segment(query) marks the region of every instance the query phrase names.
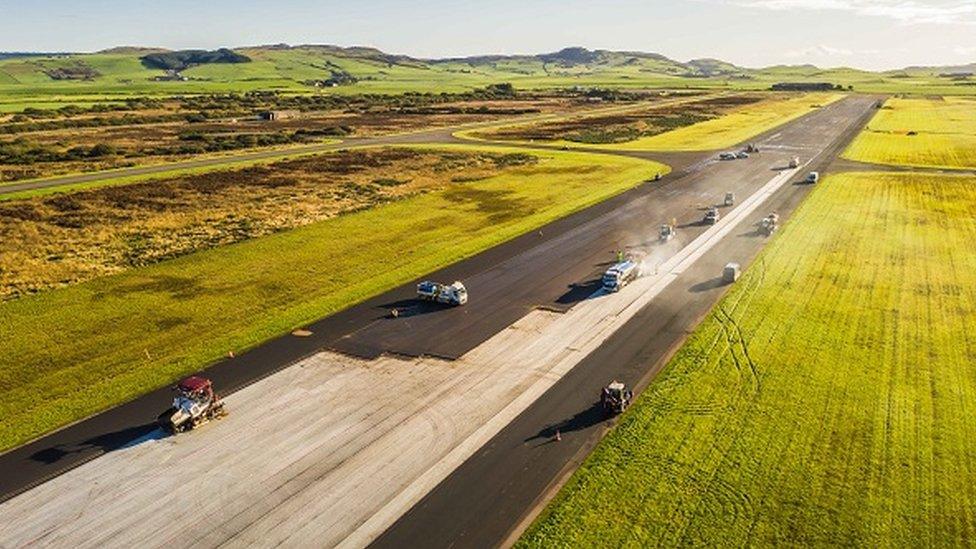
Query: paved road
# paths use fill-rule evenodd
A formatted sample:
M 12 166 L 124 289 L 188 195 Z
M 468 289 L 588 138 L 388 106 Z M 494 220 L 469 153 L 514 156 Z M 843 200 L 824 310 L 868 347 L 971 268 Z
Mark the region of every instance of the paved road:
M 678 242 L 687 241 L 703 229 L 692 224 L 700 214 L 699 206 L 712 203 L 728 189 L 746 195 L 771 177 L 770 167 L 780 165 L 800 147 L 821 147 L 826 129 L 850 119 L 860 103 L 850 101 L 827 108 L 767 135 L 771 147 L 756 159 L 732 163 L 708 163 L 697 157 L 674 157 L 685 165 L 658 185 L 646 185 L 542 228 L 543 236 L 533 233 L 514 240 L 429 276 L 442 280 L 470 279 L 479 292 L 492 296 L 497 312 L 475 308 L 469 310 L 491 313 L 460 316 L 456 313 L 425 315 L 410 327 L 417 339 L 430 340 L 429 348 L 411 348 L 412 341 L 403 337 L 403 322 L 386 322 L 382 318 L 390 305 L 412 294 L 413 282 L 312 325 L 311 338 L 281 337 L 240 357 L 214 365 L 207 372 L 224 391 L 237 389 L 285 367 L 322 348 L 358 344 L 366 355 L 381 350 L 408 354 L 424 352 L 452 356 L 494 334 L 512 316 L 536 306 L 566 307 L 585 296 L 588 285 L 603 266 L 613 248 L 644 243 L 664 215 L 673 215 L 685 223 Z M 0 457 L 0 500 L 104 453 L 120 447 L 152 431 L 151 419 L 166 405 L 171 393 L 161 390 L 72 426 Z M 438 336 L 445 325 L 459 326 L 448 339 Z M 397 136 L 398 142 L 420 142 L 422 135 Z M 503 291 L 512 284 L 525 286 L 520 292 Z M 511 276 L 524 268 L 526 276 Z M 433 139 L 438 132 L 431 131 L 425 139 Z
M 717 277 L 723 265 L 731 259 L 748 266 L 766 240 L 749 227 L 740 227 L 677 279 L 667 290 L 560 381 L 417 504 L 372 544 L 376 547 L 489 547 L 503 544 L 552 490 L 582 459 L 610 427 L 596 406 L 600 387 L 611 378 L 622 379 L 642 390 L 673 351 L 726 290 Z M 789 154 L 798 148 L 806 152 L 814 142 L 824 151 L 808 169 L 823 170 L 870 118 L 873 99 L 852 99 L 781 129 L 763 140 L 764 156 L 775 149 Z M 768 209 L 787 217 L 809 191 L 809 185 L 787 185 L 771 198 Z M 552 441 L 557 428 L 562 440 Z

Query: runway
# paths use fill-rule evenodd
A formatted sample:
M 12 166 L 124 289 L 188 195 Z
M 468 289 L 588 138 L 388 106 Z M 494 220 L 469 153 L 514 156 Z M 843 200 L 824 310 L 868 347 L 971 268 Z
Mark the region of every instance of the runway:
M 850 98 L 805 116 L 758 139 L 763 152 L 746 160 L 718 162 L 710 155 L 692 157 L 658 184 L 647 184 L 434 274 L 430 278 L 465 281 L 473 300 L 465 308 L 447 309 L 413 303 L 413 282 L 311 326 L 312 338 L 283 337 L 207 371 L 219 388 L 242 389 L 228 399 L 231 417 L 183 437 L 160 439 L 148 421 L 167 404 L 168 391 L 157 392 L 1 456 L 0 490 L 8 497 L 102 454 L 108 454 L 0 505 L 0 540 L 111 545 L 166 543 L 165 523 L 181 522 L 198 545 L 246 545 L 266 542 L 364 545 L 393 523 L 378 545 L 494 545 L 502 542 L 562 471 L 598 439 L 604 424 L 593 420 L 590 405 L 607 377 L 643 382 L 724 291 L 714 278 L 731 257 L 745 264 L 763 245 L 753 226 L 771 208 L 785 216 L 808 190 L 793 172 L 782 171 L 791 155 L 814 160 L 808 169 L 826 165 L 871 114 L 872 98 Z M 732 190 L 742 204 L 781 175 L 787 180 L 739 221 L 733 208 L 722 209 L 731 228 L 649 299 L 637 289 L 612 296 L 594 296 L 595 281 L 618 249 L 640 251 L 656 272 L 717 228 L 698 224 L 704 209 Z M 676 239 L 663 247 L 656 242 L 656 226 L 674 217 L 680 226 Z M 94 531 L 79 527 L 78 505 L 95 500 L 105 505 L 83 510 L 84 525 L 119 524 Z M 479 432 L 516 403 L 522 407 L 494 432 Z M 183 475 L 202 479 L 200 488 L 182 494 L 177 479 Z M 558 446 L 545 442 L 554 425 L 565 425 L 566 435 Z M 205 508 L 205 520 L 184 519 L 194 504 Z M 392 305 L 406 311 L 399 319 L 385 318 Z M 650 291 L 657 275 L 640 280 Z

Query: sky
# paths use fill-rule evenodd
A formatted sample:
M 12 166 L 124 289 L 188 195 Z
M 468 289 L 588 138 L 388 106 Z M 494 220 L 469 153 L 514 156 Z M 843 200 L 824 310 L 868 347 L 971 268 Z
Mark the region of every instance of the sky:
M 869 69 L 889 69 L 915 65 L 950 65 L 976 62 L 976 0 L 495 0 L 491 1 L 397 0 L 320 1 L 308 0 L 247 1 L 217 0 L 164 0 L 151 3 L 128 0 L 0 0 L 0 51 L 86 52 L 122 45 L 163 47 L 173 49 L 231 47 L 276 43 L 374 46 L 387 52 L 429 58 L 490 54 L 544 53 L 570 46 L 660 53 L 681 61 L 710 56 L 748 67 L 809 63 L 824 67 L 847 66 Z

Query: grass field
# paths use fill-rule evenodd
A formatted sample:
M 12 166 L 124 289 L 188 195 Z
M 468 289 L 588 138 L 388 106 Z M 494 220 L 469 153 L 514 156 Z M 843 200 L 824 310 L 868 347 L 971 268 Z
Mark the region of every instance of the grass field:
M 103 187 L 61 195 L 0 202 L 0 301 L 56 288 L 193 253 L 286 230 L 426 192 L 443 190 L 456 181 L 484 179 L 536 162 L 536 157 L 526 154 L 491 155 L 399 148 L 366 148 L 277 162 L 268 165 L 162 179 L 140 184 Z
M 619 148 L 631 150 L 684 150 L 703 151 L 729 147 L 808 113 L 843 97 L 842 94 L 824 93 L 802 95 L 784 100 L 771 100 L 747 106 L 724 116 L 650 137 L 620 144 Z
M 966 546 L 976 539 L 976 391 L 976 340 L 971 333 L 976 310 L 976 177 L 864 173 L 829 176 L 806 200 L 786 226 L 581 467 L 519 543 L 523 547 L 756 546 Z
M 484 249 L 622 191 L 665 168 L 661 165 L 623 157 L 554 152 L 541 154 L 539 163 L 516 168 L 496 177 L 452 184 L 445 190 L 433 192 L 258 239 L 193 254 L 181 258 L 0 304 L 0 331 L 4 336 L 4 351 L 0 356 L 0 451 L 45 432 L 171 382 L 180 375 L 194 371 L 233 350 L 241 350 Z M 453 151 L 520 152 L 511 148 L 439 147 Z M 366 277 L 362 265 L 371 265 Z
M 629 150 L 680 151 L 702 151 L 713 150 L 732 146 L 801 116 L 841 98 L 843 94 L 825 93 L 812 93 L 783 98 L 770 98 L 763 101 L 738 108 L 731 112 L 711 119 L 650 136 L 617 143 L 599 144 L 574 142 L 566 140 L 549 141 L 548 144 L 579 148 Z M 477 129 L 457 132 L 457 137 L 480 139 L 490 138 L 491 130 Z M 673 105 L 675 113 L 681 113 L 681 103 L 694 103 L 697 99 L 679 99 L 674 101 L 662 102 L 661 106 Z M 542 123 L 552 124 L 552 119 Z M 633 106 L 628 110 L 637 110 Z
M 844 157 L 858 161 L 885 164 L 949 168 L 976 168 L 976 100 L 969 98 L 947 98 L 890 98 L 870 122 L 868 131 L 862 132 L 846 151 Z

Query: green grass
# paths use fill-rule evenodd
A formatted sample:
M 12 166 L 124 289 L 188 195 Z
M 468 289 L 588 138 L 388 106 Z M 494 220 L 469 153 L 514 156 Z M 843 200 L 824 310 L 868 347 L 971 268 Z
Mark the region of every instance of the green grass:
M 770 100 L 746 106 L 727 115 L 649 137 L 621 144 L 601 146 L 634 150 L 684 150 L 703 151 L 729 147 L 797 118 L 843 97 L 841 94 L 825 93 L 806 94 L 783 100 Z
M 4 339 L 0 362 L 0 451 L 166 384 L 225 355 L 230 350 L 237 352 L 302 325 L 628 189 L 664 167 L 654 163 L 624 157 L 555 152 L 535 154 L 541 158 L 539 164 L 516 168 L 486 180 L 456 184 L 444 191 L 430 193 L 255 240 L 197 253 L 179 259 L 0 304 L 0 330 Z M 452 150 L 521 152 L 514 149 L 456 146 Z
M 584 143 L 565 140 L 549 141 L 545 144 L 581 149 L 653 151 L 706 151 L 730 147 L 842 98 L 842 93 L 810 93 L 784 99 L 769 99 L 746 106 L 719 117 L 655 135 L 618 143 Z M 526 125 L 525 120 L 517 123 L 508 122 L 455 132 L 456 137 L 480 141 L 490 140 L 492 129 L 522 125 Z M 611 112 L 624 112 L 648 108 L 643 104 L 609 108 L 591 112 L 585 116 L 604 115 Z M 700 100 L 700 98 L 682 98 L 651 104 L 661 106 L 675 106 Z M 565 115 L 560 117 L 540 118 L 540 122 L 574 118 L 579 115 Z M 530 142 L 513 140 L 512 144 L 530 144 Z
M 976 363 L 976 339 L 971 335 L 976 309 L 976 177 L 865 173 L 830 176 L 811 194 L 784 229 L 701 325 L 571 479 L 520 542 L 521 547 L 772 546 L 946 547 L 968 545 L 976 536 Z
M 976 168 L 976 101 L 971 98 L 896 98 L 888 100 L 869 123 L 868 130 L 861 133 L 844 154 L 844 158 L 871 163 L 946 168 Z
M 687 68 L 671 61 L 644 57 L 635 60 L 624 54 L 613 55 L 609 60 L 585 65 L 565 66 L 527 58 L 513 58 L 487 63 L 401 61 L 389 63 L 363 55 L 324 48 L 307 47 L 284 50 L 245 47 L 237 51 L 252 58 L 252 63 L 200 65 L 183 71 L 190 81 L 157 82 L 150 79 L 163 73 L 142 67 L 136 52 L 117 52 L 48 57 L 13 58 L 0 61 L 0 112 L 14 112 L 25 106 L 56 106 L 48 98 L 55 97 L 84 104 L 93 97 L 117 101 L 134 96 L 166 96 L 176 94 L 237 93 L 258 90 L 273 90 L 296 93 L 360 94 L 365 93 L 396 94 L 407 92 L 461 92 L 498 82 L 509 82 L 522 89 L 564 88 L 573 86 L 631 88 L 693 88 L 719 90 L 764 90 L 774 83 L 784 81 L 829 82 L 849 86 L 860 92 L 956 95 L 974 95 L 976 91 L 973 81 L 955 81 L 938 75 L 939 70 L 877 73 L 847 68 L 824 69 L 802 66 L 743 69 L 744 78 L 683 76 Z M 87 64 L 101 75 L 89 81 L 59 81 L 49 78 L 43 71 L 73 65 Z M 328 78 L 335 69 L 347 72 L 359 80 L 356 84 L 321 90 L 304 85 L 304 81 Z

